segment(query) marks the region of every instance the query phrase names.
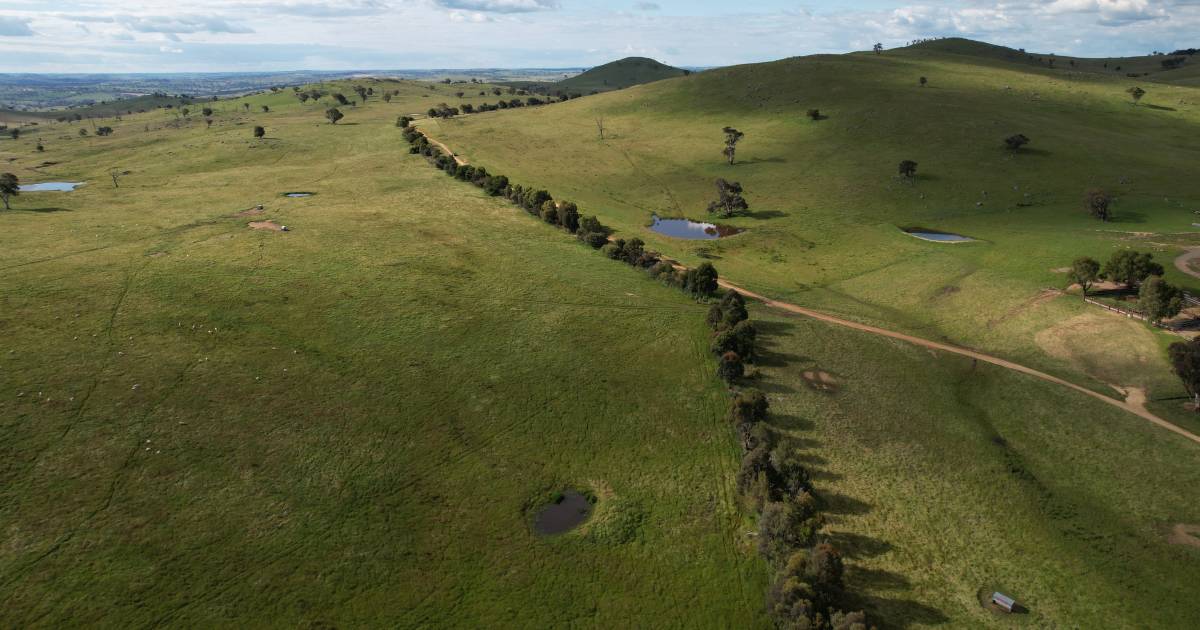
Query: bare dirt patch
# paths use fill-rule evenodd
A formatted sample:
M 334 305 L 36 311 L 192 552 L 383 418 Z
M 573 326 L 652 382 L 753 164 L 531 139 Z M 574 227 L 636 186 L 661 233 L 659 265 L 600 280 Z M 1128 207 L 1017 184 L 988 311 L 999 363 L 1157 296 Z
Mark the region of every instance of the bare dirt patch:
M 1062 267 L 1058 268 L 1054 268 L 1050 270 L 1052 273 L 1061 274 L 1069 273 L 1073 269 L 1070 267 Z
M 1200 525 L 1176 524 L 1170 528 L 1167 538 L 1168 543 L 1178 545 L 1183 545 L 1200 548 Z
M 828 393 L 834 393 L 840 389 L 839 384 L 834 376 L 826 372 L 818 370 L 808 370 L 803 373 L 802 377 L 809 386 L 817 391 Z
M 259 230 L 280 231 L 284 231 L 283 226 L 272 221 L 259 221 L 257 222 L 251 222 L 247 225 L 253 229 Z

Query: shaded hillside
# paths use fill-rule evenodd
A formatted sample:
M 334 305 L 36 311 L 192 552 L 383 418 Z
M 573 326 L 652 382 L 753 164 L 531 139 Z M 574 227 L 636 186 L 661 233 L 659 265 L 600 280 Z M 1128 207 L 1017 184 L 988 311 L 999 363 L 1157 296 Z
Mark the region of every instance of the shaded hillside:
M 563 91 L 587 94 L 593 91 L 601 92 L 620 89 L 690 74 L 689 71 L 663 64 L 653 59 L 638 57 L 630 57 L 593 68 L 577 76 L 559 82 L 553 87 Z

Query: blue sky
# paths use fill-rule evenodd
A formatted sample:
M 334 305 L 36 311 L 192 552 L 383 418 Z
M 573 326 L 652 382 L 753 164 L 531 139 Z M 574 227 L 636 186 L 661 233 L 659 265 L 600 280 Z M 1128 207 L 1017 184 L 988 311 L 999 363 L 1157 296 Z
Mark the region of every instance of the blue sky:
M 998 2 L 924 0 L 919 2 L 868 0 L 857 2 L 766 0 L 656 0 L 608 2 L 573 0 L 213 0 L 186 2 L 171 0 L 0 0 L 0 72 L 98 72 L 243 71 L 302 69 L 536 67 L 590 66 L 628 55 L 650 56 L 675 65 L 712 66 L 770 60 L 795 55 L 868 49 L 876 41 L 892 47 L 923 37 L 962 36 L 1041 52 L 1093 56 L 1126 55 L 1200 46 L 1200 0 L 1017 0 Z

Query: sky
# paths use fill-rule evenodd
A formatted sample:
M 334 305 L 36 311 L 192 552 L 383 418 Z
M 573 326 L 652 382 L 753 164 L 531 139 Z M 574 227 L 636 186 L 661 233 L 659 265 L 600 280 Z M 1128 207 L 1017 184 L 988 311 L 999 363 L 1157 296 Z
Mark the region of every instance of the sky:
M 921 2 L 865 0 L 859 2 L 764 0 L 723 1 L 713 0 L 208 0 L 204 2 L 157 0 L 0 0 L 0 72 L 173 72 L 307 70 L 589 67 L 627 56 L 647 56 L 677 66 L 704 67 L 773 60 L 790 56 L 869 49 L 876 41 L 893 48 L 919 38 L 951 36 L 966 37 L 1043 53 L 1083 56 L 1124 56 L 1200 46 L 1200 0 L 1018 0 L 999 2 L 926 0 Z

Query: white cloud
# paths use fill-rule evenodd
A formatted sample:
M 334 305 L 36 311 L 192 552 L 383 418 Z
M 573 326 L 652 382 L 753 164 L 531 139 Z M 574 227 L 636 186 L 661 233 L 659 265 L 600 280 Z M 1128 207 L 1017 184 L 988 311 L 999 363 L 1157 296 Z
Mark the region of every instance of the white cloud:
M 435 4 L 444 8 L 480 12 L 507 13 L 522 13 L 554 10 L 560 8 L 559 0 L 434 0 Z
M 496 21 L 496 19 L 482 12 L 474 11 L 475 12 L 456 10 L 449 12 L 449 19 L 454 22 L 483 23 Z
M 235 33 L 240 34 L 253 33 L 253 30 L 246 27 L 232 24 L 219 17 L 197 16 L 167 16 L 159 15 L 145 16 L 119 15 L 113 19 L 132 31 L 148 33 L 185 34 L 206 32 L 211 33 Z
M 1166 19 L 1168 15 L 1164 1 L 1138 0 L 1052 0 L 1040 9 L 1044 14 L 1055 15 L 1074 13 L 1096 14 L 1100 24 L 1107 26 L 1117 26 L 1140 21 Z M 1172 3 L 1178 5 L 1194 3 L 1185 1 Z

